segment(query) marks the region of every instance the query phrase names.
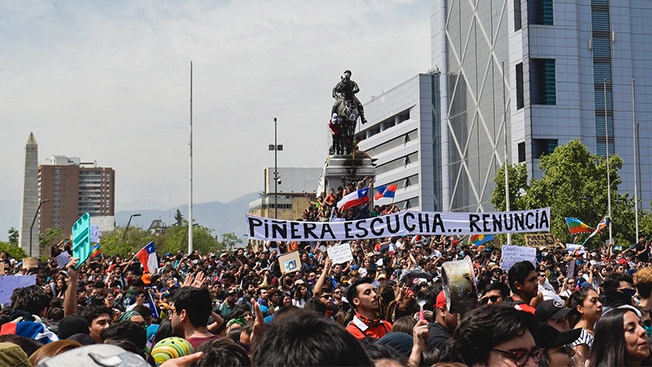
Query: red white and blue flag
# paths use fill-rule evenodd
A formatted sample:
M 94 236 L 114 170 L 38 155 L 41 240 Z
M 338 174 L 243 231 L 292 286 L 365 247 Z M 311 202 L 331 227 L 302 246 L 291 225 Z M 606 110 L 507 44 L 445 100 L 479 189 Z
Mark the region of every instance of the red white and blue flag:
M 395 197 L 395 193 L 398 187 L 398 184 L 395 184 L 391 185 L 387 185 L 381 186 L 376 188 L 377 192 L 375 195 L 374 199 L 377 200 L 384 197 L 393 198 Z
M 346 195 L 337 203 L 337 208 L 341 211 L 358 206 L 362 205 L 369 202 L 369 188 L 364 188 Z
M 136 255 L 139 259 L 143 267 L 145 272 L 154 273 L 158 268 L 158 261 L 154 244 L 154 242 L 152 241 L 142 248 Z

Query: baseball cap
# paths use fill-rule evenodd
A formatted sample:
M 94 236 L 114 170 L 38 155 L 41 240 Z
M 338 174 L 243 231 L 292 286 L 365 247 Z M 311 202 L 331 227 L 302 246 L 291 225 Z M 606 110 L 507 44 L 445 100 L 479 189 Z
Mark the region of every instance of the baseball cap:
M 582 328 L 572 329 L 561 332 L 548 324 L 540 323 L 534 335 L 534 338 L 537 346 L 544 349 L 559 347 L 570 344 L 579 338 L 582 331 Z
M 437 295 L 436 300 L 436 304 L 435 306 L 436 308 L 447 307 L 447 302 L 445 293 L 443 290 Z
M 550 319 L 554 320 L 562 318 L 572 313 L 576 313 L 577 311 L 573 309 L 565 307 L 559 300 L 550 299 L 542 302 L 536 309 L 535 316 L 539 322 L 544 322 Z
M 385 279 L 387 278 L 386 274 L 382 273 L 380 273 L 379 275 L 378 273 L 377 279 Z

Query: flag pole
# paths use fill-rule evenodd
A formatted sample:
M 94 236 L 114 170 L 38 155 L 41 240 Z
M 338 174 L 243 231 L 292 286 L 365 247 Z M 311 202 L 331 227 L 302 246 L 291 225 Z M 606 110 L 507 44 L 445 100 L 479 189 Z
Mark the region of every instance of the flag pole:
M 190 168 L 189 177 L 190 175 L 189 184 L 189 202 L 188 237 L 188 254 L 191 254 L 193 251 L 193 209 L 193 103 L 193 63 L 191 59 L 190 64 L 190 141 L 189 145 L 190 151 Z
M 638 241 L 639 235 L 639 227 L 638 204 L 638 179 L 639 175 L 638 158 L 638 139 L 636 119 L 635 100 L 635 81 L 636 80 L 632 79 L 632 117 L 633 131 L 634 163 L 634 189 L 635 211 L 635 221 L 636 241 Z
M 505 194 L 506 212 L 510 212 L 510 192 L 509 188 L 508 157 L 508 150 L 507 127 L 507 105 L 505 93 L 505 86 L 504 77 L 503 78 L 502 88 L 503 106 L 503 120 L 504 148 L 505 182 Z M 511 245 L 511 233 L 507 232 L 507 243 Z M 504 76 L 504 62 L 502 62 L 502 71 Z
M 609 243 L 612 244 L 613 242 L 612 230 L 611 219 L 612 214 L 611 205 L 610 175 L 609 154 L 609 142 L 608 121 L 607 98 L 607 88 L 606 79 L 603 79 L 604 106 L 605 118 L 605 144 L 606 158 L 607 180 L 607 186 L 608 208 L 608 215 L 610 220 L 609 225 Z

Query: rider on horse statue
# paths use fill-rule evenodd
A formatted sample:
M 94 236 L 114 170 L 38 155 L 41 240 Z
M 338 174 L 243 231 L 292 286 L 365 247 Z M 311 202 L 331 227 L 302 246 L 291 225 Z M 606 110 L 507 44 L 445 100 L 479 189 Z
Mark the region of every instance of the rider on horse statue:
M 341 81 L 333 88 L 332 95 L 336 100 L 331 111 L 331 116 L 333 113 L 344 114 L 345 119 L 350 120 L 354 115 L 354 123 L 358 116 L 359 116 L 363 125 L 367 122 L 364 116 L 364 110 L 362 104 L 355 95 L 360 90 L 356 82 L 350 79 L 352 74 L 350 70 L 346 70 L 341 77 Z M 340 113 L 344 105 L 351 105 L 349 108 L 353 111 L 348 111 L 348 115 L 345 113 Z

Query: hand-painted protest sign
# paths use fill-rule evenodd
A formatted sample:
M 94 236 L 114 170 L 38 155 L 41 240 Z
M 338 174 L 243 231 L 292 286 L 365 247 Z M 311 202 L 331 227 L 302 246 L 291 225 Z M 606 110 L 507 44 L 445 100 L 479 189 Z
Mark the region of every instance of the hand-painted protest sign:
M 536 248 L 523 246 L 503 245 L 501 250 L 502 254 L 502 259 L 501 268 L 505 270 L 509 270 L 515 263 L 520 262 L 526 260 L 531 262 L 536 267 Z
M 327 249 L 328 256 L 333 260 L 333 264 L 339 264 L 354 260 L 353 259 L 352 252 L 349 243 L 345 243 L 334 246 Z
M 524 235 L 526 244 L 529 247 L 546 247 L 551 246 L 555 244 L 555 236 L 551 233 L 543 233 L 539 234 L 528 234 Z
M 392 236 L 411 235 L 448 235 L 516 233 L 550 232 L 550 208 L 542 208 L 522 211 L 482 213 L 446 212 L 427 212 L 403 211 L 387 215 L 350 221 L 330 222 L 311 222 L 282 220 L 246 215 L 246 222 L 250 238 L 262 240 L 307 241 L 329 241 L 380 238 Z

